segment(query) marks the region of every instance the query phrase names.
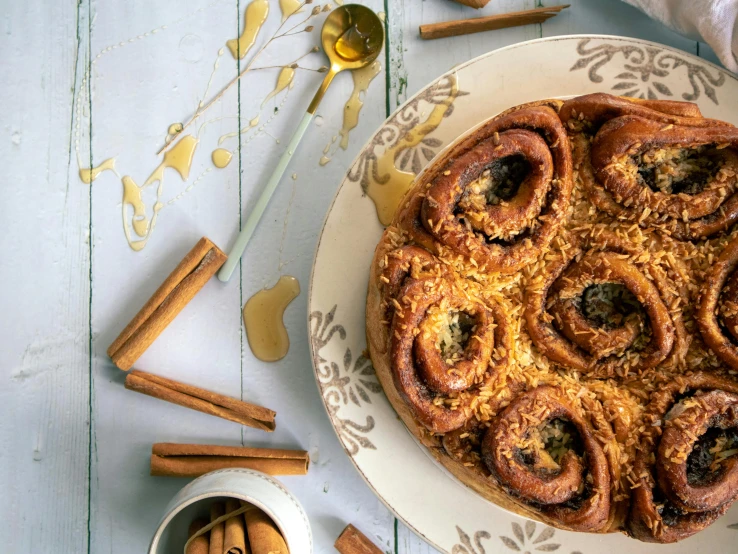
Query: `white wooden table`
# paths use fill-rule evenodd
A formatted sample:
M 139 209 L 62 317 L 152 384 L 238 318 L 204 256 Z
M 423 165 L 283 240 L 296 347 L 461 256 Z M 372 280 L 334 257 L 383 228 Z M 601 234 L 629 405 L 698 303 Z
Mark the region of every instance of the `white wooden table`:
M 80 181 L 78 170 L 115 156 L 117 171 L 141 183 L 159 162 L 155 155 L 171 123 L 187 120 L 202 99 L 220 47 L 238 35 L 248 0 L 54 1 L 5 2 L 0 47 L 3 57 L 1 158 L 7 170 L 0 186 L 4 227 L 0 240 L 1 263 L 0 452 L 0 541 L 4 552 L 143 552 L 167 502 L 185 481 L 148 476 L 150 444 L 161 441 L 284 446 L 308 449 L 313 460 L 309 476 L 282 479 L 309 511 L 317 552 L 331 552 L 334 539 L 349 521 L 354 523 L 388 552 L 426 552 L 431 550 L 402 525 L 372 494 L 341 449 L 323 409 L 310 367 L 306 326 L 306 294 L 317 234 L 337 185 L 358 149 L 387 115 L 422 86 L 456 64 L 493 49 L 536 37 L 583 32 L 621 34 L 662 42 L 717 61 L 707 47 L 675 35 L 628 6 L 612 0 L 568 0 L 573 6 L 545 24 L 428 42 L 421 41 L 416 30 L 421 23 L 534 8 L 554 1 L 494 0 L 480 12 L 442 0 L 367 0 L 368 6 L 386 13 L 388 40 L 380 74 L 370 86 L 360 120 L 346 151 L 338 149 L 329 165 L 318 165 L 324 148 L 341 127 L 343 104 L 353 88 L 349 74 L 336 79 L 290 168 L 269 207 L 243 259 L 240 273 L 225 286 L 212 279 L 135 366 L 266 405 L 278 411 L 278 431 L 269 435 L 124 390 L 124 373 L 114 367 L 105 353 L 107 346 L 199 237 L 206 235 L 226 250 L 236 237 L 240 210 L 248 209 L 278 158 L 287 140 L 322 76 L 299 70 L 292 90 L 259 106 L 276 81 L 277 69 L 249 74 L 200 120 L 217 119 L 203 130 L 188 181 L 167 169 L 159 220 L 147 246 L 138 253 L 129 248 L 121 227 L 121 179 L 108 170 L 89 186 Z M 304 290 L 284 316 L 293 343 L 286 358 L 273 365 L 257 361 L 249 350 L 241 321 L 241 306 L 259 288 L 273 285 L 281 273 L 297 276 Z M 226 169 L 213 169 L 209 156 L 219 136 L 243 127 L 259 112 L 262 124 L 273 115 L 265 131 L 228 139 L 235 158 Z M 317 42 L 317 29 L 312 33 L 270 46 L 264 65 L 285 64 Z M 237 65 L 226 49 L 207 97 L 237 74 Z M 272 34 L 281 16 L 277 0 L 261 36 Z M 303 60 L 313 68 L 324 63 L 317 53 Z

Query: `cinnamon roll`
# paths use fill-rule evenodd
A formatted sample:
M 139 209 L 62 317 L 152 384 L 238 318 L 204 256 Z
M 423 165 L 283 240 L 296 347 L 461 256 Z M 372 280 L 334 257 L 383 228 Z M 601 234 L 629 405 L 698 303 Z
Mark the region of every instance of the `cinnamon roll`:
M 738 264 L 738 238 L 734 238 L 725 248 L 707 273 L 697 315 L 697 321 L 703 340 L 720 359 L 734 369 L 738 369 L 738 274 L 735 269 Z
M 410 199 L 398 217 L 398 225 L 407 231 L 415 242 L 425 245 L 433 241 L 471 259 L 484 271 L 513 272 L 530 262 L 549 244 L 564 218 L 572 189 L 571 158 L 567 135 L 554 110 L 547 106 L 531 106 L 508 113 L 492 120 L 475 132 L 473 149 L 464 144 L 452 151 L 446 164 L 428 172 L 421 183 L 422 193 Z
M 570 130 L 574 147 L 575 166 L 591 202 L 600 209 L 620 219 L 635 222 L 642 226 L 657 228 L 680 239 L 697 239 L 707 237 L 728 229 L 738 218 L 738 129 L 721 121 L 702 118 L 696 108 L 674 106 L 683 103 L 658 101 L 640 103 L 599 94 L 575 99 L 565 103 L 561 110 L 562 119 Z
M 506 315 L 500 306 L 493 304 L 489 305 L 460 293 L 451 281 L 440 279 L 409 279 L 394 301 L 395 311 L 391 329 L 391 344 L 390 357 L 395 385 L 419 421 L 434 433 L 445 433 L 461 427 L 472 417 L 475 399 L 490 386 L 500 368 L 506 365 L 512 349 L 512 340 Z
M 541 386 L 518 397 L 495 419 L 484 437 L 481 449 L 485 464 L 502 485 L 514 495 L 535 506 L 549 517 L 567 528 L 584 531 L 597 531 L 606 527 L 611 513 L 611 480 L 610 467 L 604 449 L 605 445 L 614 443 L 613 431 L 600 422 L 600 426 L 582 413 L 559 388 L 548 386 Z
M 738 387 L 736 383 L 702 373 L 684 376 L 675 382 L 665 384 L 654 394 L 644 419 L 645 431 L 641 439 L 633 471 L 634 477 L 628 528 L 632 535 L 643 541 L 669 543 L 683 539 L 705 528 L 726 511 L 738 496 Z
M 598 377 L 627 376 L 669 361 L 676 364 L 684 354 L 686 334 L 677 305 L 670 307 L 679 301 L 667 283 L 664 274 L 645 252 L 617 235 L 599 229 L 584 237 L 576 239 L 559 253 L 552 253 L 537 275 L 532 278 L 526 291 L 525 318 L 532 341 L 550 360 L 564 367 Z

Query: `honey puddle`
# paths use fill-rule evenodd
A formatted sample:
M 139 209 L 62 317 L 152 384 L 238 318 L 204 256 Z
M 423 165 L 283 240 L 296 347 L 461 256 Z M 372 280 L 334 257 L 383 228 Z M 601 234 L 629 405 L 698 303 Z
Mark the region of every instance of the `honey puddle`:
M 243 310 L 243 319 L 249 345 L 255 357 L 263 361 L 269 362 L 278 361 L 286 355 L 289 349 L 289 337 L 283 321 L 283 315 L 286 308 L 300 293 L 300 286 L 298 280 L 291 276 L 281 276 L 276 285 L 269 289 L 263 289 L 252 296 L 245 304 Z
M 281 22 L 283 23 L 292 15 L 302 12 L 301 5 L 302 7 L 300 0 L 279 0 L 279 3 L 282 14 Z
M 115 158 L 109 158 L 96 167 L 90 168 L 79 168 L 79 175 L 82 182 L 88 184 L 92 183 L 102 172 L 108 170 L 115 171 Z
M 271 99 L 287 88 L 292 88 L 294 84 L 295 70 L 294 68 L 287 66 L 281 69 L 277 81 L 277 83 L 274 90 L 267 95 L 261 104 L 261 108 Z
M 413 128 L 392 147 L 386 150 L 377 160 L 376 173 L 385 184 L 381 184 L 374 180 L 370 180 L 366 193 L 375 205 L 380 222 L 385 226 L 390 224 L 396 210 L 405 194 L 411 186 L 415 177 L 414 173 L 400 170 L 395 165 L 395 159 L 400 152 L 418 145 L 425 137 L 439 126 L 446 113 L 457 97 L 459 92 L 457 80 L 455 76 L 452 80 L 451 89 L 447 98 L 435 105 L 427 119 Z
M 222 148 L 217 148 L 212 152 L 211 157 L 214 166 L 218 168 L 225 168 L 230 162 L 232 158 L 232 152 Z
M 269 4 L 268 0 L 253 0 L 248 6 L 245 11 L 244 18 L 244 28 L 241 36 L 237 39 L 227 40 L 226 45 L 235 59 L 243 59 L 254 44 L 257 36 L 269 13 Z
M 351 131 L 358 125 L 360 112 L 364 104 L 364 98 L 370 84 L 373 80 L 381 71 L 381 64 L 377 61 L 374 62 L 363 68 L 351 72 L 353 78 L 354 86 L 352 93 L 344 106 L 343 117 L 343 124 L 339 134 L 341 138 L 339 145 L 345 151 L 349 144 L 349 136 Z M 335 152 L 337 147 L 332 149 L 338 137 L 334 136 L 329 144 L 323 149 L 323 155 L 318 162 L 322 167 L 331 161 L 331 157 Z

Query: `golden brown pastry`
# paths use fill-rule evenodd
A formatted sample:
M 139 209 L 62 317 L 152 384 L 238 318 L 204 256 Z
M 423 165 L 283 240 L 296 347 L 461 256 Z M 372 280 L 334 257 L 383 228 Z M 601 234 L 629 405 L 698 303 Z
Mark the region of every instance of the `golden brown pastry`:
M 547 100 L 511 108 L 457 141 L 427 168 L 408 193 L 376 249 L 370 275 L 366 319 L 368 348 L 378 377 L 392 405 L 409 429 L 445 468 L 480 495 L 509 510 L 559 528 L 598 533 L 623 531 L 643 541 L 672 542 L 700 531 L 726 511 L 738 494 L 738 250 L 738 129 L 727 123 L 702 117 L 696 105 L 684 102 L 639 100 L 594 93 L 566 101 Z

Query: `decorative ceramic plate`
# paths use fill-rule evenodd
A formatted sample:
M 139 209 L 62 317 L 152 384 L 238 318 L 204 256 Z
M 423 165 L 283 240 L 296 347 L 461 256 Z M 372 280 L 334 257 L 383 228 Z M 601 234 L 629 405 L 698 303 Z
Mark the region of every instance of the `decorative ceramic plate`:
M 313 363 L 323 402 L 344 448 L 366 481 L 393 512 L 419 535 L 442 551 L 469 554 L 560 551 L 566 553 L 651 552 L 655 547 L 618 534 L 596 535 L 561 531 L 512 515 L 472 492 L 434 462 L 403 425 L 384 395 L 365 352 L 365 301 L 371 257 L 383 231 L 370 195 L 389 179 L 412 179 L 446 146 L 484 120 L 511 106 L 539 99 L 602 92 L 644 98 L 695 101 L 705 115 L 738 124 L 738 78 L 698 57 L 654 43 L 621 37 L 582 35 L 534 40 L 497 50 L 464 64 L 427 86 L 394 113 L 363 148 L 346 176 L 328 212 L 317 249 L 309 294 L 309 325 Z M 708 544 L 716 552 L 733 551 L 738 540 L 738 504 L 702 533 L 667 548 L 670 553 L 692 553 L 698 545 Z

